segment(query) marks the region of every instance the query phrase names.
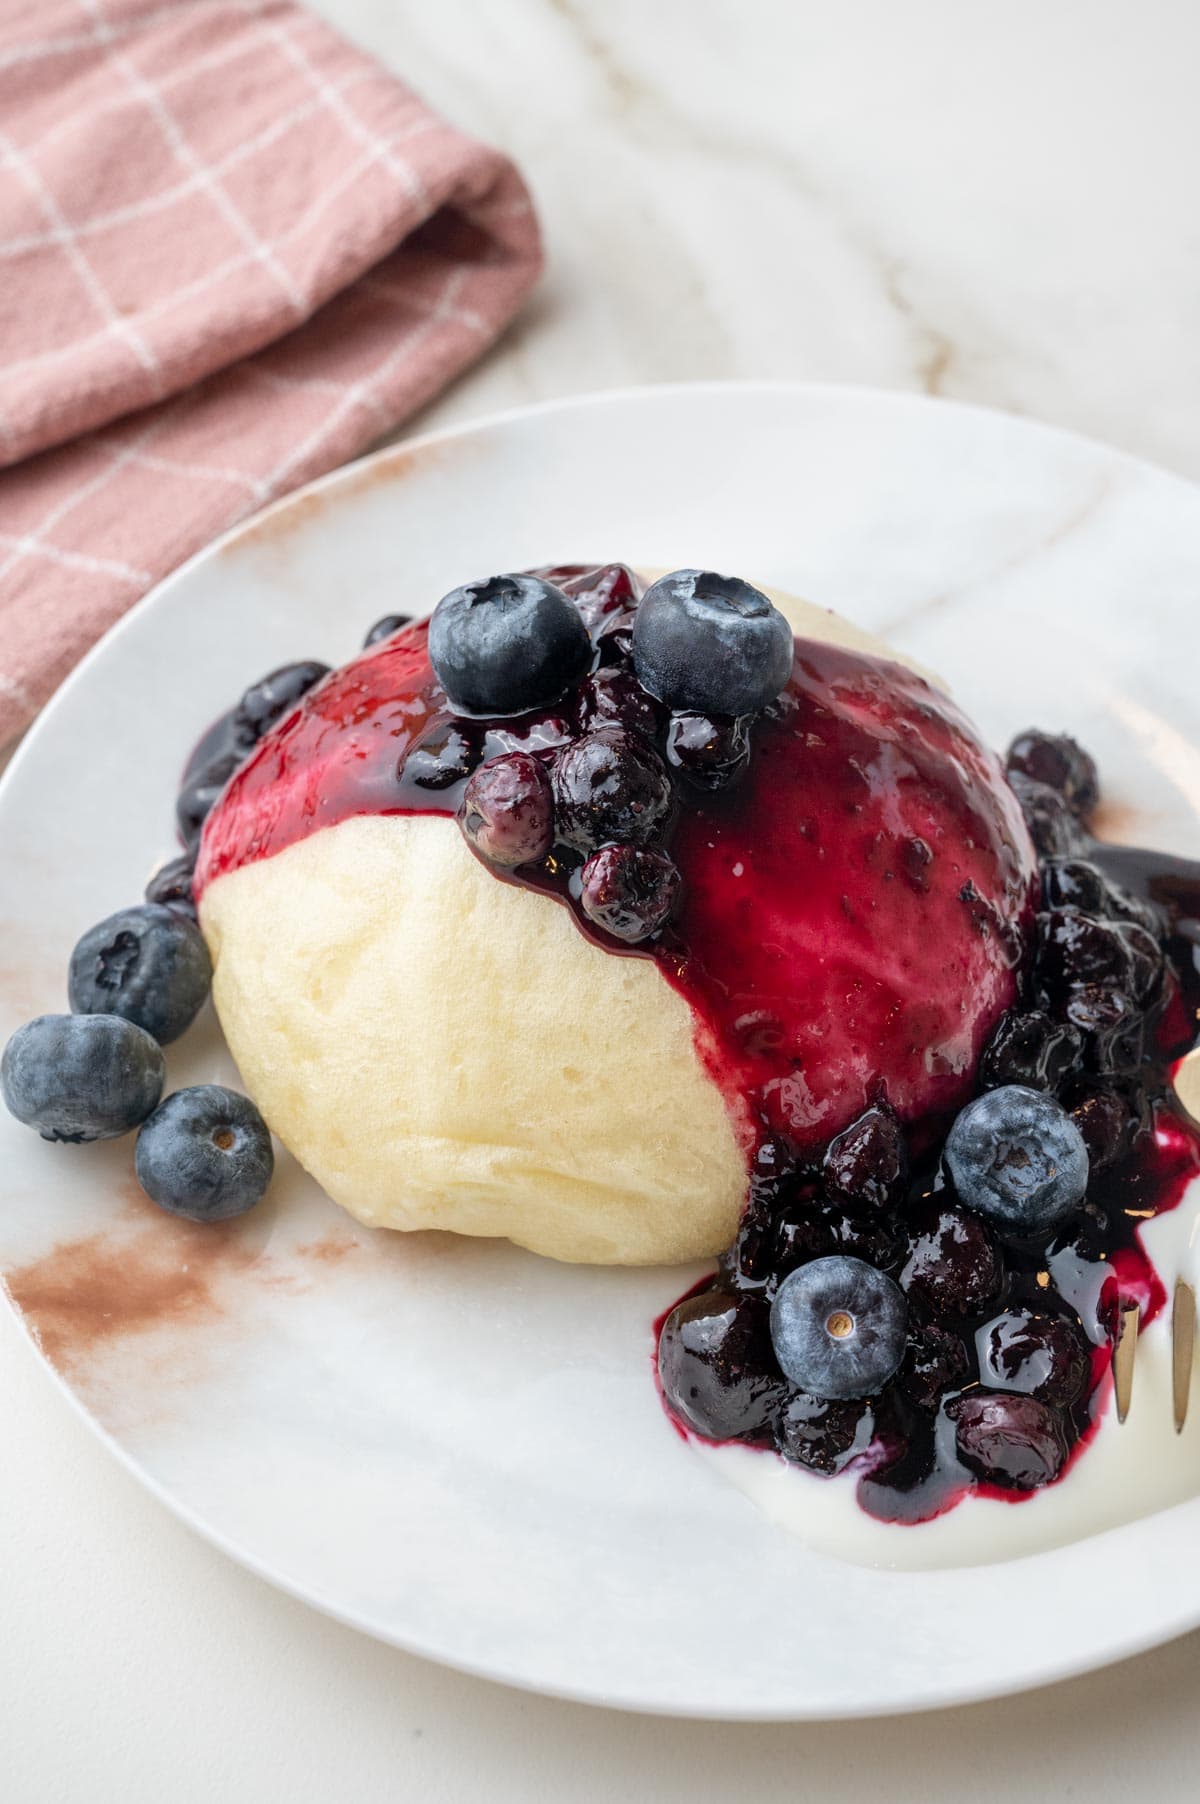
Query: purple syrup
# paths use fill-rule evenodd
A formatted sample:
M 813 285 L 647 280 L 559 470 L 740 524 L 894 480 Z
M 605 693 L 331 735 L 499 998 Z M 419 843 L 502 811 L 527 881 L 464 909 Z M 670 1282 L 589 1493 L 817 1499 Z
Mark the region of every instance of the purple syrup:
M 778 702 L 751 725 L 752 757 L 732 788 L 714 790 L 681 774 L 673 782 L 674 807 L 658 838 L 682 873 L 682 900 L 668 925 L 638 948 L 691 1005 L 697 1049 L 749 1150 L 767 1129 L 815 1149 L 877 1100 L 914 1126 L 949 1117 L 968 1096 L 981 1046 L 1015 993 L 1021 944 L 1031 915 L 1035 862 L 1019 811 L 996 760 L 951 702 L 908 669 L 834 646 L 798 640 L 792 678 Z M 363 814 L 456 814 L 472 770 L 500 753 L 523 751 L 548 761 L 600 719 L 652 737 L 665 757 L 669 717 L 635 682 L 628 658 L 639 585 L 621 565 L 598 570 L 556 569 L 554 578 L 575 598 L 594 641 L 593 669 L 555 708 L 504 720 L 468 719 L 452 711 L 428 663 L 424 622 L 378 645 L 322 683 L 249 757 L 206 822 L 195 893 L 227 871 L 278 852 L 324 826 Z M 581 932 L 610 952 L 630 949 L 587 919 L 580 904 L 583 854 L 560 842 L 543 861 L 500 876 L 551 895 L 570 907 Z

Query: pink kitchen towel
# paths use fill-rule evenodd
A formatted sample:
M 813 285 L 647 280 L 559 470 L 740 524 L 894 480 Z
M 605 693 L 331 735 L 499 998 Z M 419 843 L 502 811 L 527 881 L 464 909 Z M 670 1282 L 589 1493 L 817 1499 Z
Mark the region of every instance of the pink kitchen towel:
M 510 161 L 447 125 L 401 82 L 286 0 L 0 0 L 0 746 L 22 729 L 87 647 L 151 585 L 207 540 L 272 499 L 358 452 L 425 402 L 490 344 L 520 306 L 541 269 L 538 229 L 527 191 Z

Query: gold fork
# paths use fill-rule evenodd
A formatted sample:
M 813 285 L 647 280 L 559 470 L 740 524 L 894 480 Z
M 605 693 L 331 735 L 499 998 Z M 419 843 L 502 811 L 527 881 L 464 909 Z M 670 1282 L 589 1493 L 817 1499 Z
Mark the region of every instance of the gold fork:
M 1197 1295 L 1194 1285 L 1182 1277 L 1176 1280 L 1171 1306 L 1173 1411 L 1176 1432 L 1181 1434 L 1187 1419 L 1197 1331 Z M 1121 1306 L 1112 1360 L 1118 1423 L 1125 1424 L 1131 1406 L 1141 1310 L 1137 1303 Z M 1193 1119 L 1200 1121 L 1200 1047 L 1186 1056 L 1174 1078 L 1177 1096 Z

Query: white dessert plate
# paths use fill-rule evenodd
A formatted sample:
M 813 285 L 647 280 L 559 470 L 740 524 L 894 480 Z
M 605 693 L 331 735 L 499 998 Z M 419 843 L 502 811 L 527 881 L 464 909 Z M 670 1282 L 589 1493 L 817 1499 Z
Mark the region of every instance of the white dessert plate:
M 286 1157 L 268 1203 L 229 1230 L 187 1229 L 139 1199 L 128 1142 L 78 1149 L 46 1145 L 5 1116 L 0 1122 L 0 1270 L 46 1360 L 111 1449 L 181 1517 L 258 1574 L 372 1635 L 480 1675 L 612 1706 L 722 1718 L 819 1718 L 899 1711 L 994 1695 L 1096 1667 L 1200 1625 L 1200 1498 L 1066 1547 L 1001 1564 L 929 1572 L 867 1569 L 817 1554 L 776 1527 L 664 1421 L 651 1376 L 652 1321 L 699 1273 L 565 1268 L 504 1245 L 371 1232 L 351 1224 Z M 565 559 L 726 568 L 831 604 L 943 673 L 995 743 L 1031 722 L 1074 731 L 1097 754 L 1108 786 L 1108 835 L 1200 854 L 1200 749 L 1193 742 L 1200 649 L 1200 490 L 1103 447 L 1010 417 L 900 394 L 805 386 L 717 385 L 613 394 L 543 406 L 402 444 L 312 486 L 203 553 L 137 607 L 64 685 L 15 758 L 0 793 L 0 1036 L 33 1014 L 64 1007 L 65 961 L 80 930 L 139 894 L 149 868 L 170 850 L 175 777 L 200 730 L 263 670 L 302 655 L 344 661 L 380 613 L 423 610 L 464 577 Z M 173 1084 L 235 1076 L 210 1015 L 168 1054 Z M 428 1021 L 426 1056 L 439 1057 L 439 1022 Z

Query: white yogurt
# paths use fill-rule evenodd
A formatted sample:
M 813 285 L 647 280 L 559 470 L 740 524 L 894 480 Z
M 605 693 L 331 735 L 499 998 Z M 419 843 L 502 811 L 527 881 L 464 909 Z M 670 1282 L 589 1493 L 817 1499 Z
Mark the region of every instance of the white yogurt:
M 921 1525 L 889 1524 L 867 1514 L 856 1501 L 854 1473 L 824 1479 L 768 1453 L 735 1446 L 698 1445 L 703 1456 L 778 1524 L 819 1550 L 859 1565 L 895 1568 L 949 1567 L 997 1562 L 1051 1549 L 1147 1515 L 1200 1493 L 1200 1371 L 1193 1371 L 1192 1405 L 1183 1434 L 1175 1433 L 1172 1394 L 1171 1312 L 1169 1303 L 1139 1337 L 1131 1411 L 1124 1426 L 1118 1423 L 1110 1385 L 1099 1429 L 1061 1481 L 1015 1503 L 970 1494 L 945 1514 Z M 1193 1182 L 1178 1207 L 1147 1223 L 1141 1240 L 1171 1297 L 1177 1276 L 1196 1284 L 1200 1269 L 1200 1182 Z

